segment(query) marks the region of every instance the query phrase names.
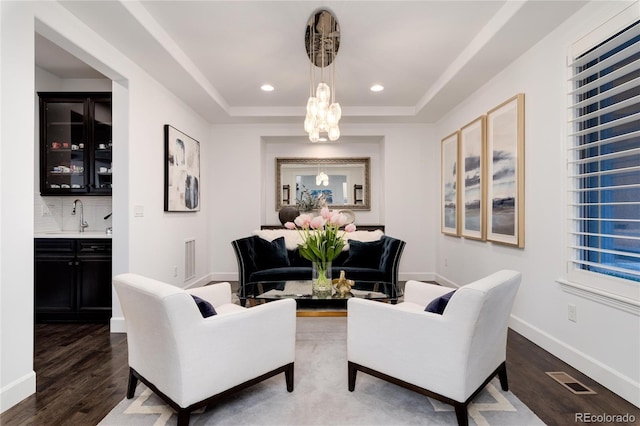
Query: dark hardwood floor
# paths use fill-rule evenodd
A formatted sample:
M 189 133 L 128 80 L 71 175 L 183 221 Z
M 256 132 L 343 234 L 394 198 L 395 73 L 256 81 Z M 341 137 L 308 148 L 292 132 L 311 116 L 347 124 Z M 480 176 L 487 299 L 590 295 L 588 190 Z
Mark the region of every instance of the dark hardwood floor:
M 126 334 L 110 334 L 108 324 L 35 324 L 35 345 L 34 368 L 36 372 L 36 393 L 0 415 L 0 425 L 6 426 L 17 425 L 71 425 L 76 426 L 95 425 L 111 411 L 125 396 L 128 375 Z
M 96 425 L 119 402 L 125 397 L 127 381 L 127 359 L 126 336 L 122 334 L 110 334 L 108 325 L 90 324 L 35 324 L 35 354 L 34 367 L 37 374 L 37 392 L 1 415 L 0 424 L 4 426 L 25 425 L 71 425 L 75 426 Z M 548 425 L 572 425 L 582 423 L 575 421 L 575 413 L 607 414 L 612 415 L 629 413 L 635 416 L 635 422 L 630 424 L 640 425 L 640 410 L 548 353 L 515 332 L 510 331 L 508 339 L 507 362 L 510 390 L 529 407 Z M 564 371 L 596 391 L 596 395 L 574 395 L 546 375 L 545 371 Z M 613 423 L 589 423 L 593 425 Z

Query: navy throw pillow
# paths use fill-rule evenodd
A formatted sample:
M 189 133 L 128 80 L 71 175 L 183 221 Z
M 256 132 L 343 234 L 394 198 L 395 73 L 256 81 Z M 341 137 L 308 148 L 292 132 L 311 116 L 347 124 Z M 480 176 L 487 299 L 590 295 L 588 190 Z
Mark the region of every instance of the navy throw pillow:
M 455 292 L 454 290 L 439 297 L 433 300 L 429 303 L 425 309 L 426 312 L 430 312 L 442 315 L 442 314 L 446 307 L 450 299 Z
M 364 242 L 353 240 L 348 240 L 349 246 L 349 255 L 343 264 L 346 266 L 375 269 L 379 269 L 380 265 L 380 260 L 384 246 L 384 241 L 380 240 L 369 242 Z
M 266 240 L 260 237 L 256 236 L 254 243 L 254 252 L 255 256 L 254 260 L 258 270 L 268 269 L 280 267 L 287 267 L 290 265 L 284 237 L 280 237 L 271 241 Z
M 205 318 L 216 315 L 217 313 L 214 308 L 212 304 L 195 295 L 191 295 L 200 311 L 203 317 L 204 318 Z

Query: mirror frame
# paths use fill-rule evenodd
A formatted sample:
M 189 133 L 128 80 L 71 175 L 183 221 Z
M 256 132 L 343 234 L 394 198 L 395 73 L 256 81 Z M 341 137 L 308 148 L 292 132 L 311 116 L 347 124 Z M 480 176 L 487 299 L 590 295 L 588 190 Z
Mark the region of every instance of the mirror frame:
M 329 208 L 359 210 L 371 210 L 370 195 L 370 157 L 351 157 L 349 158 L 276 158 L 276 167 L 275 171 L 276 183 L 275 190 L 276 204 L 276 212 L 285 206 L 295 205 L 296 204 L 283 204 L 282 171 L 282 165 L 291 164 L 311 165 L 318 166 L 356 164 L 364 164 L 364 177 L 363 200 L 363 204 L 344 204 L 328 205 Z

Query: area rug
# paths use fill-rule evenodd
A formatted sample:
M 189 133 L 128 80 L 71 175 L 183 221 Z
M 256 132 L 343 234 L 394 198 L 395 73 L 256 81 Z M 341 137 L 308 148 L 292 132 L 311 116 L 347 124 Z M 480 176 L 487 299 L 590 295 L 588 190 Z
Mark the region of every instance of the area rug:
M 382 425 L 457 425 L 453 407 L 360 372 L 357 376 L 355 392 L 348 392 L 346 342 L 346 318 L 298 317 L 297 331 L 294 390 L 291 394 L 287 392 L 283 373 L 226 398 L 216 405 L 192 413 L 190 425 Z M 544 425 L 540 419 L 510 392 L 503 392 L 496 378 L 468 406 L 470 425 Z M 144 385 L 139 383 L 133 400 L 124 399 L 101 421 L 100 426 L 152 425 L 156 426 L 175 425 L 177 421 L 175 413 Z

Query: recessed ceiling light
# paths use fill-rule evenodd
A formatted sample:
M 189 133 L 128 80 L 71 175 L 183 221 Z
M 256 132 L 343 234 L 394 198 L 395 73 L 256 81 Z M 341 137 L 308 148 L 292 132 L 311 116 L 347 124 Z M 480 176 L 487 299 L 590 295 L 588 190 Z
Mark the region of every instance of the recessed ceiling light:
M 379 84 L 375 84 L 369 89 L 373 92 L 379 92 L 384 90 L 384 86 L 383 86 Z
M 261 86 L 261 90 L 268 92 L 273 91 L 274 91 L 274 87 L 272 85 L 268 84 L 265 84 Z

